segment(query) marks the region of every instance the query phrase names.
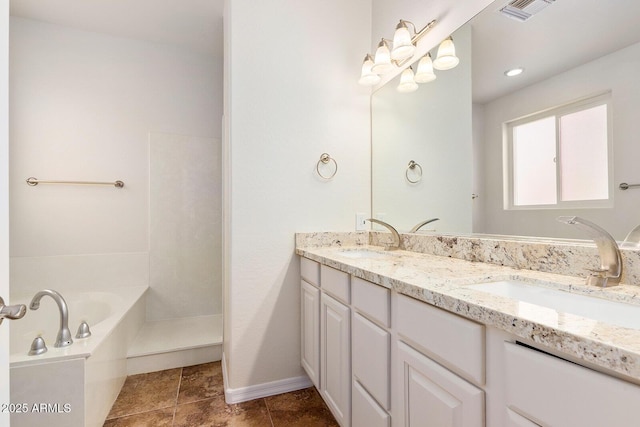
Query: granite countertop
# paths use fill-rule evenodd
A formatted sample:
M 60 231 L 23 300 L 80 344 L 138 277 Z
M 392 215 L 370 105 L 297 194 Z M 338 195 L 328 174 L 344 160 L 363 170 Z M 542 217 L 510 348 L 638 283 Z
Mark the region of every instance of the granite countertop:
M 640 315 L 640 287 L 622 284 L 608 289 L 602 289 L 584 285 L 584 278 L 507 267 L 481 262 L 473 262 L 447 257 L 400 250 L 384 252 L 381 247 L 365 245 L 309 247 L 300 246 L 295 249 L 297 254 L 355 276 L 388 288 L 486 325 L 491 326 L 565 354 L 572 358 L 604 368 L 636 382 L 640 381 L 640 330 L 626 328 L 496 295 L 473 289 L 474 284 L 512 279 L 580 294 L 638 305 Z M 349 250 L 367 250 L 385 253 L 381 258 L 354 258 L 343 255 Z

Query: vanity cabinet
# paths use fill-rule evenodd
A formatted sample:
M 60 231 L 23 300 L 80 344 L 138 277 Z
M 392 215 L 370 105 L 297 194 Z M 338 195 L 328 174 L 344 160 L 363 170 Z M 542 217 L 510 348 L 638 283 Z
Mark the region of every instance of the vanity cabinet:
M 566 355 L 555 350 L 550 350 L 500 329 L 483 325 L 453 313 L 302 257 L 301 267 L 302 365 L 339 423 L 343 427 L 561 427 L 570 426 L 593 427 L 625 427 L 640 424 L 640 385 L 609 374 L 604 367 L 584 367 L 579 359 L 565 360 Z

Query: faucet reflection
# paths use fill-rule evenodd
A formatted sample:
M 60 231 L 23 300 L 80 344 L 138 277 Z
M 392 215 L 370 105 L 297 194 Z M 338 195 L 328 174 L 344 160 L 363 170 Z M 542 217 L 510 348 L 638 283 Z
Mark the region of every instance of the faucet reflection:
M 602 287 L 616 286 L 620 282 L 622 270 L 622 266 L 621 255 L 617 243 L 607 231 L 592 222 L 576 216 L 559 216 L 556 220 L 571 225 L 575 225 L 579 228 L 587 233 L 595 242 L 599 252 L 601 264 L 600 268 L 592 271 L 587 278 L 587 284 Z
M 422 227 L 432 222 L 439 220 L 439 218 L 432 218 L 427 220 L 426 220 L 415 225 L 410 231 L 410 233 L 414 233 L 416 232 Z

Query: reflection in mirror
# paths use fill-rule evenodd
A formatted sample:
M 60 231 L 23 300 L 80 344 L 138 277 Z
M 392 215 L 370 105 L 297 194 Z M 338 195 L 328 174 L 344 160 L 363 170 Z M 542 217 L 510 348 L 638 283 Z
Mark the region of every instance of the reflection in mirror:
M 397 93 L 395 80 L 376 91 L 372 98 L 372 214 L 406 231 L 420 221 L 433 217 L 440 217 L 434 228 L 439 232 L 499 234 L 561 238 L 583 238 L 578 232 L 555 221 L 559 215 L 579 215 L 603 227 L 620 241 L 640 222 L 640 188 L 618 189 L 621 182 L 640 183 L 640 145 L 633 140 L 638 133 L 636 112 L 640 110 L 640 85 L 636 82 L 640 63 L 640 4 L 623 0 L 594 1 L 566 0 L 554 2 L 526 21 L 518 21 L 499 12 L 508 2 L 501 0 L 496 2 L 452 35 L 461 61 L 457 69 L 437 73 L 438 78 L 410 94 Z M 609 148 L 606 154 L 609 171 L 606 185 L 609 201 L 582 206 L 578 202 L 560 206 L 549 205 L 517 207 L 510 206 L 509 201 L 513 196 L 509 181 L 507 153 L 504 148 L 505 124 L 601 94 L 609 94 L 607 130 Z M 425 169 L 421 181 L 415 184 L 406 181 L 404 170 L 412 159 Z M 555 169 L 572 164 L 559 153 L 548 158 Z M 505 71 L 520 67 L 525 71 L 514 77 L 505 77 Z M 557 183 L 562 201 L 562 177 Z
M 468 28 L 463 28 L 453 34 L 457 56 L 461 60 L 455 68 L 444 71 L 435 71 L 437 79 L 420 85 L 416 91 L 409 93 L 397 92 L 399 78 L 394 79 L 376 92 L 372 99 L 372 133 L 374 137 L 372 175 L 374 217 L 390 223 L 400 230 L 407 231 L 422 221 L 436 217 L 441 220 L 426 229 L 436 229 L 440 232 L 471 232 L 471 73 L 470 48 L 471 34 Z

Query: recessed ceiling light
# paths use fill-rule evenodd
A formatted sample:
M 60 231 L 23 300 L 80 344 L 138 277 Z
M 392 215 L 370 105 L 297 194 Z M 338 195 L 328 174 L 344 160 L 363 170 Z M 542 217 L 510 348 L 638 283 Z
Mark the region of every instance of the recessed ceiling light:
M 506 71 L 505 70 L 504 75 L 508 77 L 512 77 L 516 76 L 520 74 L 524 71 L 524 68 L 520 67 L 516 68 L 514 68 Z

